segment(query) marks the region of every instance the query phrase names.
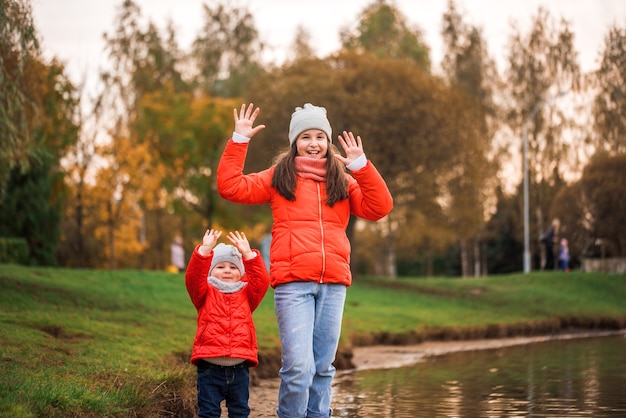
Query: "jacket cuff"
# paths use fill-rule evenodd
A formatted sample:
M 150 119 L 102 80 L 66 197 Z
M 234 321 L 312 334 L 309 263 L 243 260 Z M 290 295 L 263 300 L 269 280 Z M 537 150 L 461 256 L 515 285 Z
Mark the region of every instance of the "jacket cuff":
M 346 166 L 350 171 L 357 171 L 365 167 L 367 163 L 367 159 L 364 153 L 361 156 L 356 159 Z
M 250 140 L 250 138 L 248 138 L 242 135 L 235 132 L 233 132 L 232 138 L 233 142 L 238 143 L 248 143 Z

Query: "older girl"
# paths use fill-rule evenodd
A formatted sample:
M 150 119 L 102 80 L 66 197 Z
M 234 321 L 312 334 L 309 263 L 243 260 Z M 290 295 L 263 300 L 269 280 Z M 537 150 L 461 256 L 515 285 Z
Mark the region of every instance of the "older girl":
M 260 109 L 252 104 L 234 110 L 235 130 L 222 155 L 217 172 L 218 191 L 224 199 L 243 204 L 270 204 L 273 216 L 272 239 L 270 251 L 270 284 L 274 289 L 275 303 L 282 348 L 282 366 L 279 373 L 281 379 L 277 415 L 282 418 L 306 417 L 311 418 L 330 417 L 331 385 L 335 372 L 333 365 L 339 341 L 346 290 L 351 283 L 350 258 L 350 244 L 346 234 L 350 214 L 375 222 L 388 214 L 393 206 L 391 195 L 383 179 L 364 153 L 361 138 L 345 131 L 337 138 L 345 153 L 344 158 L 332 144 L 332 130 L 324 108 L 307 103 L 292 114 L 289 129 L 289 149 L 277 157 L 276 163 L 264 171 L 244 175 L 243 171 L 249 140 L 266 125 L 253 126 Z

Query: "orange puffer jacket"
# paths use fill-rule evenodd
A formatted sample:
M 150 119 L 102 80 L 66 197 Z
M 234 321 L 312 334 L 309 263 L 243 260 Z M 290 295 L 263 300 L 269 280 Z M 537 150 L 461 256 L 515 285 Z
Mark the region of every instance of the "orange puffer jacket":
M 331 207 L 326 204 L 326 183 L 298 177 L 294 201 L 288 201 L 270 185 L 275 166 L 261 172 L 244 175 L 243 170 L 248 147 L 248 143 L 234 143 L 231 138 L 227 144 L 217 169 L 218 191 L 224 199 L 243 204 L 270 204 L 273 215 L 272 240 L 270 250 L 270 282 L 272 287 L 292 281 L 315 281 L 321 283 L 340 283 L 349 286 L 351 282 L 350 261 L 350 243 L 345 232 L 351 214 L 369 220 L 376 221 L 388 214 L 393 206 L 392 197 L 383 179 L 370 161 L 361 169 L 346 175 L 349 182 L 349 198 L 336 203 Z
M 257 256 L 249 260 L 243 260 L 245 271 L 242 281 L 249 283 L 242 289 L 233 293 L 223 293 L 207 283 L 208 275 L 213 253 L 204 256 L 198 252 L 198 246 L 194 251 L 190 259 L 185 276 L 187 290 L 192 301 L 198 312 L 197 329 L 192 351 L 191 362 L 196 365 L 199 360 L 204 358 L 225 357 L 245 359 L 251 367 L 258 366 L 258 349 L 255 329 L 252 314 L 262 300 L 268 288 L 269 280 L 265 264 L 260 253 L 256 249 Z

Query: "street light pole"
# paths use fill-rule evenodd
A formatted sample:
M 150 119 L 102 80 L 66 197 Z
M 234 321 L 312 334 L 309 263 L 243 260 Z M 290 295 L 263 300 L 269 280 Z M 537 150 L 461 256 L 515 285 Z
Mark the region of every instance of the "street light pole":
M 561 91 L 555 96 L 546 100 L 542 100 L 536 104 L 527 118 L 524 125 L 523 142 L 523 201 L 524 241 L 524 246 L 523 263 L 524 273 L 529 273 L 531 269 L 531 263 L 529 243 L 529 190 L 528 167 L 528 131 L 530 123 L 534 118 L 539 110 L 547 103 L 552 101 L 566 94 L 566 91 Z

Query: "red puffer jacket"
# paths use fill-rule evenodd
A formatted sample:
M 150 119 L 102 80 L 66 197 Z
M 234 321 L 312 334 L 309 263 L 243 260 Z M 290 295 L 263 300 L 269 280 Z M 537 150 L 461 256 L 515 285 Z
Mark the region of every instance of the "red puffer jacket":
M 224 199 L 243 204 L 270 204 L 273 215 L 272 239 L 270 251 L 270 278 L 272 287 L 292 281 L 315 281 L 321 283 L 332 283 L 351 284 L 350 259 L 350 243 L 345 232 L 351 214 L 369 220 L 376 221 L 388 214 L 393 206 L 392 197 L 383 179 L 370 161 L 361 169 L 346 175 L 349 182 L 349 198 L 336 203 L 332 208 L 326 204 L 326 183 L 298 177 L 294 201 L 288 201 L 270 185 L 275 166 L 261 172 L 242 175 L 248 147 L 248 143 L 234 143 L 231 138 L 227 144 L 218 166 L 217 175 L 218 191 Z
M 249 260 L 243 260 L 245 271 L 245 275 L 241 278 L 248 283 L 243 289 L 234 293 L 223 293 L 207 283 L 208 275 L 213 253 L 205 257 L 198 252 L 198 245 L 191 256 L 185 276 L 187 290 L 192 301 L 198 312 L 198 324 L 191 357 L 191 362 L 196 365 L 199 359 L 219 357 L 223 356 L 246 359 L 251 367 L 258 365 L 258 349 L 255 329 L 252 314 L 262 300 L 268 288 L 269 280 L 265 264 L 260 253 L 256 249 L 257 256 Z

